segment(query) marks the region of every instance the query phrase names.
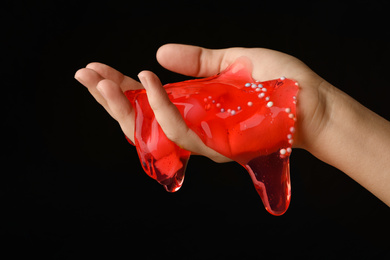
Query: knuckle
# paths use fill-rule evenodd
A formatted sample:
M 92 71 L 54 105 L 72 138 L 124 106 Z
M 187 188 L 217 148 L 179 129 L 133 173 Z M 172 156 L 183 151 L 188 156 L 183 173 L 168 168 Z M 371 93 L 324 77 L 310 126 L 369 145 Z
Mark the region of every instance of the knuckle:
M 129 116 L 130 112 L 128 107 L 123 106 L 119 106 L 119 108 L 118 106 L 115 112 L 115 116 L 117 120 L 118 121 L 122 121 L 126 120 Z
M 183 130 L 182 127 L 178 127 L 176 122 L 172 126 L 167 129 L 164 129 L 167 131 L 164 131 L 165 134 L 169 140 L 180 146 L 183 146 L 184 142 L 182 141 L 185 140 L 185 131 L 183 134 Z

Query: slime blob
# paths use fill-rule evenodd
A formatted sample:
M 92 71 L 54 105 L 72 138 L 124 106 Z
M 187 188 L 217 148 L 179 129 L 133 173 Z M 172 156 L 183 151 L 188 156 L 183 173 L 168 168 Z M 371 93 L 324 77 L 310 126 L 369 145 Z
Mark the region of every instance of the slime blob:
M 289 166 L 289 157 L 292 151 L 293 136 L 295 130 L 294 126 L 296 119 L 296 98 L 298 91 L 298 83 L 284 77 L 278 79 L 261 82 L 255 81 L 251 74 L 251 65 L 248 60 L 241 58 L 221 73 L 211 77 L 168 84 L 164 86 L 172 103 L 177 107 L 189 128 L 193 130 L 207 146 L 242 165 L 249 173 L 256 189 L 262 200 L 267 211 L 274 215 L 282 215 L 287 209 L 290 202 L 291 192 Z M 172 192 L 177 191 L 183 183 L 186 166 L 191 153 L 181 148 L 167 138 L 157 121 L 149 104 L 145 89 L 124 92 L 135 109 L 135 132 L 134 136 L 135 144 L 143 169 L 148 175 L 164 186 L 167 191 Z

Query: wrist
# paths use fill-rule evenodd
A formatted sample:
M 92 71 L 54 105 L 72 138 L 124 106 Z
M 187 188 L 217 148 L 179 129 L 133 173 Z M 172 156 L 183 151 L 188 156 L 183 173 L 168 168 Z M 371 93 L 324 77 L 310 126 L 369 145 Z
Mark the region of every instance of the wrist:
M 329 83 L 313 72 L 311 74 L 301 79 L 297 78 L 300 86 L 297 99 L 297 113 L 296 132 L 294 138 L 294 148 L 301 148 L 306 150 L 313 154 L 319 147 L 321 138 L 327 130 L 330 121 L 331 121 L 334 102 L 337 96 L 337 89 Z

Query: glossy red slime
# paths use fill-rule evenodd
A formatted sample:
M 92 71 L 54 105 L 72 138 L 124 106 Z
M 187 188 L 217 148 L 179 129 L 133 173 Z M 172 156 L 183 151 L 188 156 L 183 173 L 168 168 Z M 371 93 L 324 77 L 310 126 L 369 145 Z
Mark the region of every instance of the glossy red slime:
M 295 81 L 282 77 L 275 80 L 260 82 L 254 80 L 251 75 L 251 65 L 247 59 L 242 58 L 237 60 L 234 64 L 219 74 L 208 78 L 191 80 L 164 85 L 170 99 L 180 112 L 189 128 L 195 132 L 207 146 L 244 166 L 250 175 L 267 211 L 274 215 L 282 215 L 289 207 L 291 191 L 289 168 L 289 158 L 293 141 L 294 127 L 296 119 L 296 98 L 298 90 L 298 85 Z M 148 101 L 145 90 L 125 91 L 126 96 L 131 102 L 136 112 L 135 127 L 135 144 L 142 166 L 146 173 L 164 186 L 166 190 L 172 192 L 177 190 L 181 187 L 190 152 L 182 149 L 168 139 L 157 122 Z

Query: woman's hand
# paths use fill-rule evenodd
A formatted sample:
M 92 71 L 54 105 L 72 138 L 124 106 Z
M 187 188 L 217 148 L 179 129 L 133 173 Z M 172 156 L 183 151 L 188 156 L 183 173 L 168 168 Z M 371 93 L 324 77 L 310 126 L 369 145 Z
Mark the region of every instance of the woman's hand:
M 321 78 L 299 60 L 289 55 L 271 50 L 259 48 L 234 48 L 214 50 L 185 45 L 169 44 L 161 47 L 157 53 L 157 60 L 164 67 L 172 71 L 182 74 L 195 77 L 206 77 L 214 75 L 224 70 L 238 58 L 246 55 L 253 63 L 252 78 L 261 81 L 278 78 L 282 76 L 296 80 L 299 84 L 299 91 L 297 99 L 297 115 L 296 130 L 294 138 L 294 147 L 304 148 L 321 160 L 339 169 L 344 172 L 390 206 L 390 163 L 388 152 L 390 145 L 390 122 L 382 118 L 360 104 L 356 101 Z M 139 73 L 140 83 L 103 64 L 97 63 L 91 63 L 85 68 L 78 71 L 75 76 L 81 83 L 85 85 L 95 98 L 120 125 L 124 133 L 134 142 L 134 110 L 123 92 L 144 87 L 147 93 L 149 102 L 155 114 L 156 119 L 169 139 L 185 149 L 197 154 L 204 155 L 217 162 L 225 162 L 230 160 L 206 146 L 192 130 L 188 128 L 177 109 L 169 100 L 167 94 L 157 76 L 151 72 L 145 71 Z

